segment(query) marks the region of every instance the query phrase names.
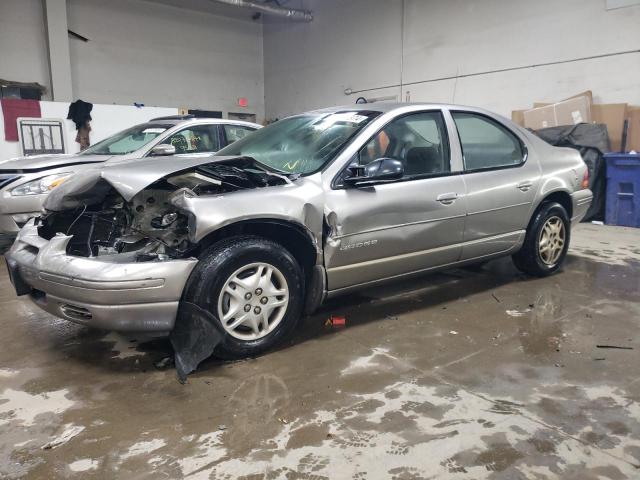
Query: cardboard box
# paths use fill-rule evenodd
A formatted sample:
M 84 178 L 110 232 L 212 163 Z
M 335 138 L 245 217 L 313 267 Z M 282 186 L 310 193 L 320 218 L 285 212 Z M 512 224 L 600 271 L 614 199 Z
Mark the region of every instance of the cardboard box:
M 582 92 L 562 100 L 560 101 L 562 102 L 580 97 L 588 97 L 588 101 L 591 105 L 593 102 L 593 96 L 592 91 L 588 90 L 589 91 Z M 534 102 L 533 104 L 533 108 L 539 108 L 551 105 L 554 104 L 551 102 Z
M 587 90 L 587 91 L 582 92 L 567 98 L 567 99 L 564 100 L 568 100 L 580 97 L 588 97 L 588 101 L 591 105 L 593 102 L 593 95 L 591 90 Z
M 513 110 L 511 114 L 511 120 L 515 123 L 521 126 L 524 126 L 524 112 L 527 110 Z
M 523 115 L 524 127 L 536 130 L 544 128 L 558 126 L 554 105 L 536 108 L 525 111 Z
M 632 151 L 640 152 L 640 107 L 634 106 L 630 106 L 628 110 L 627 116 L 628 122 L 627 143 L 626 148 L 627 151 Z
M 628 114 L 626 112 L 627 108 L 627 104 L 591 104 L 591 121 L 594 123 L 605 124 L 607 127 L 612 151 L 616 152 L 621 150 L 622 137 L 624 126 L 624 120 Z M 534 102 L 534 108 L 543 108 L 552 105 L 547 103 L 539 102 Z M 581 94 L 585 97 L 592 98 L 591 90 Z
M 622 147 L 622 138 L 624 127 L 624 122 L 627 117 L 627 103 L 619 104 L 595 104 L 591 106 L 592 122 L 600 124 L 605 124 L 607 128 L 612 152 L 620 152 Z
M 590 124 L 591 120 L 591 103 L 588 96 L 581 96 L 546 106 L 529 110 L 524 112 L 524 127 L 536 130 L 543 128 L 566 125 L 572 125 L 585 122 Z

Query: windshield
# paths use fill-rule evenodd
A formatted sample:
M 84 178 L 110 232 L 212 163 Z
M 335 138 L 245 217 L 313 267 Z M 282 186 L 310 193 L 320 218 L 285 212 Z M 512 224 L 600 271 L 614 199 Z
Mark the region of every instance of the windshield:
M 115 134 L 82 151 L 81 155 L 122 155 L 134 152 L 150 142 L 162 133 L 174 125 L 152 124 L 141 124 Z
M 362 130 L 371 120 L 378 116 L 381 112 L 367 111 L 341 111 L 330 113 L 312 113 L 283 119 L 257 131 L 219 151 L 216 155 L 223 156 L 239 155 L 252 157 L 259 162 L 274 169 L 287 173 L 309 174 L 319 170 L 333 159 L 352 137 Z

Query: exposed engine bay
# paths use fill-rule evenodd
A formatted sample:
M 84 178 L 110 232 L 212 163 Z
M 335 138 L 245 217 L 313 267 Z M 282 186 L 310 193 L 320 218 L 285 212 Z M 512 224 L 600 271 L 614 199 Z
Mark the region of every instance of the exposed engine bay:
M 76 256 L 93 257 L 128 253 L 138 261 L 158 261 L 191 256 L 198 247 L 189 238 L 190 213 L 182 211 L 176 206 L 178 198 L 223 194 L 240 190 L 282 185 L 290 182 L 287 176 L 260 168 L 253 159 L 242 157 L 229 162 L 212 162 L 182 170 L 156 181 L 139 192 L 128 201 L 115 188 L 101 177 L 88 188 L 69 194 L 60 203 L 69 207 L 54 211 L 48 211 L 37 220 L 38 234 L 47 240 L 60 233 L 72 237 L 67 246 L 67 254 Z

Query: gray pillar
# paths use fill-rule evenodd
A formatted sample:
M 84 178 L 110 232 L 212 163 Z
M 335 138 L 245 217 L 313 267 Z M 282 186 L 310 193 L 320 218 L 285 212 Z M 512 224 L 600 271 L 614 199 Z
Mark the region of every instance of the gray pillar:
M 57 101 L 71 101 L 73 97 L 67 21 L 66 0 L 43 0 L 44 13 L 46 25 L 48 56 L 51 85 L 52 100 Z

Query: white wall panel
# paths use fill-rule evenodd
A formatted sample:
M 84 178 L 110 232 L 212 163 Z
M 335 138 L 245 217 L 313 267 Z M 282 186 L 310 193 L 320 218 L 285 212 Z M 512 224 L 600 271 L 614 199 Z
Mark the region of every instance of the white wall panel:
M 265 92 L 268 117 L 280 116 L 319 106 L 353 103 L 358 95 L 373 97 L 393 93 L 404 99 L 408 90 L 412 101 L 456 102 L 486 107 L 506 115 L 513 109 L 529 107 L 534 101 L 553 101 L 590 88 L 598 101 L 640 103 L 640 27 L 640 6 L 608 11 L 603 0 L 428 0 L 344 1 L 311 0 L 305 4 L 314 11 L 315 19 L 311 24 L 266 24 L 264 37 L 265 55 Z M 344 95 L 345 88 L 369 91 L 351 96 Z
M 264 52 L 265 66 L 265 88 L 268 118 L 276 118 L 307 109 L 339 104 L 354 100 L 343 95 L 344 89 L 352 85 L 357 85 L 361 88 L 375 87 L 386 84 L 396 84 L 400 82 L 401 44 L 400 25 L 402 18 L 401 2 L 394 0 L 321 0 L 305 5 L 314 9 L 314 20 L 310 23 L 294 23 L 284 20 L 265 20 Z M 379 90 L 376 95 L 388 95 Z M 395 95 L 399 89 L 392 89 Z
M 203 109 L 255 113 L 260 121 L 264 116 L 262 23 L 250 20 L 249 15 L 231 17 L 143 0 L 67 0 L 68 28 L 88 38 L 88 43 L 69 37 L 73 96 L 94 103 L 127 105 L 137 102 L 150 106 L 185 107 Z M 38 82 L 51 90 L 42 0 L 0 0 L 0 78 L 28 82 Z M 236 101 L 240 96 L 249 99 L 249 108 L 239 108 Z M 205 1 L 201 8 L 206 8 L 210 3 Z
M 91 143 L 93 144 L 117 132 L 157 117 L 175 115 L 179 112 L 176 108 L 154 107 L 138 108 L 134 106 L 122 105 L 115 105 L 95 104 L 91 114 L 93 119 L 91 123 L 92 130 L 91 135 Z M 53 119 L 62 119 L 65 127 L 65 140 L 67 153 L 74 153 L 79 151 L 79 144 L 75 142 L 76 133 L 75 124 L 70 120 L 66 120 L 69 104 L 64 102 L 40 101 L 42 118 Z M 20 156 L 20 147 L 18 142 L 8 142 L 4 140 L 4 119 L 0 113 L 0 161 Z
M 0 78 L 8 80 L 27 82 L 37 82 L 44 86 L 48 86 L 50 82 L 46 48 L 46 36 L 43 15 L 42 0 L 0 0 Z M 48 94 L 46 98 L 50 98 Z
M 90 39 L 89 43 L 70 39 L 73 86 L 75 96 L 93 102 L 127 104 L 137 102 L 145 104 L 229 111 L 237 111 L 237 97 L 247 97 L 249 102 L 248 112 L 255 113 L 259 119 L 263 118 L 264 106 L 262 46 L 262 27 L 259 22 L 245 21 L 156 3 L 137 0 L 68 0 L 69 28 Z

